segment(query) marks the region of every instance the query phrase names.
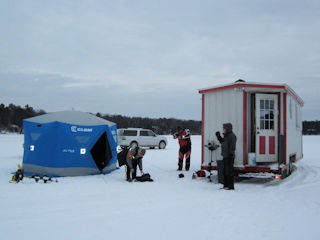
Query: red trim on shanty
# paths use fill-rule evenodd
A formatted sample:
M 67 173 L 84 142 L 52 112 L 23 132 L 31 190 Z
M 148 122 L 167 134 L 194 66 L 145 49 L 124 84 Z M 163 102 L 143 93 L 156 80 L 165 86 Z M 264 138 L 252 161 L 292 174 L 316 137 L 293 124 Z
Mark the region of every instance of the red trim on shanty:
M 278 117 L 278 138 L 277 138 L 278 140 L 281 132 L 281 111 L 280 113 L 281 109 L 281 94 L 279 93 L 277 93 L 278 97 L 278 114 L 279 112 Z M 279 144 L 279 139 L 278 141 L 278 146 Z
M 272 169 L 268 167 L 249 166 L 248 166 L 244 167 L 234 167 L 234 170 L 239 173 L 262 173 L 260 172 L 271 173 L 280 174 L 282 169 L 281 168 L 277 169 Z M 206 166 L 201 166 L 201 170 L 217 170 L 217 166 L 210 166 L 212 167 Z
M 244 91 L 243 94 L 243 164 L 246 165 L 247 165 L 247 92 Z
M 277 141 L 277 146 L 276 146 L 278 150 L 277 153 L 278 163 L 280 158 L 280 153 L 279 148 L 280 142 L 279 142 L 281 131 L 281 94 L 279 93 L 277 93 L 278 97 L 278 126 Z
M 202 146 L 202 152 L 201 156 L 202 160 L 202 165 L 204 161 L 204 94 L 202 94 L 202 119 L 201 126 L 201 130 L 202 140 L 201 138 Z
M 243 83 L 237 83 L 235 84 L 228 85 L 217 87 L 211 88 L 209 89 L 199 90 L 200 95 L 201 94 L 214 91 L 222 90 L 230 88 L 239 87 L 248 87 L 265 88 L 270 88 L 283 89 L 295 98 L 298 103 L 303 106 L 304 104 L 303 100 L 298 96 L 289 88 L 285 85 L 269 85 L 265 84 Z
M 269 154 L 275 154 L 275 136 L 269 136 Z
M 264 136 L 259 136 L 259 154 L 266 154 L 266 137 Z
M 290 88 L 286 87 L 285 88 L 285 89 L 291 96 L 295 98 L 295 99 L 299 104 L 303 106 L 304 104 L 303 100 L 298 97 Z
M 287 95 L 285 92 L 283 95 L 283 122 L 284 120 L 283 124 L 284 132 L 283 130 L 284 134 L 284 163 L 286 166 L 287 158 L 286 160 L 287 148 Z

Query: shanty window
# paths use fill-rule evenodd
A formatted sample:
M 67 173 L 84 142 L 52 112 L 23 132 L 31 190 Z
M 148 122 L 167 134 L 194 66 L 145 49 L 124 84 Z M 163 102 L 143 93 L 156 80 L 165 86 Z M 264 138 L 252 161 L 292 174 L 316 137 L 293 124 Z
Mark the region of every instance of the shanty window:
M 274 128 L 274 100 L 260 100 L 260 129 L 273 130 Z
M 32 133 L 30 134 L 33 141 L 39 140 L 37 139 L 39 138 L 41 134 L 39 133 Z
M 76 136 L 74 136 L 76 140 L 80 143 L 87 143 L 89 141 L 90 137 L 91 136 L 74 135 Z

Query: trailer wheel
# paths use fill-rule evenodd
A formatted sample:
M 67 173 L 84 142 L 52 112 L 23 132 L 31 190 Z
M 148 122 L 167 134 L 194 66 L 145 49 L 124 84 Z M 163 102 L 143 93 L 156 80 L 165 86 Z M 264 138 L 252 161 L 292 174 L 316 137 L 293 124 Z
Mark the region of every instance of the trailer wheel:
M 281 173 L 281 179 L 285 179 L 287 176 L 286 171 L 282 170 Z
M 289 165 L 289 175 L 291 175 L 294 171 L 296 169 L 294 163 L 293 165 L 293 161 L 290 160 Z
M 288 168 L 287 166 L 285 169 L 284 167 L 281 171 L 281 179 L 284 179 L 288 177 L 288 171 L 289 173 Z
M 288 165 L 284 168 L 282 170 L 281 175 L 281 179 L 284 179 L 291 175 L 291 173 L 292 173 L 294 169 L 293 164 L 291 160 L 290 159 Z

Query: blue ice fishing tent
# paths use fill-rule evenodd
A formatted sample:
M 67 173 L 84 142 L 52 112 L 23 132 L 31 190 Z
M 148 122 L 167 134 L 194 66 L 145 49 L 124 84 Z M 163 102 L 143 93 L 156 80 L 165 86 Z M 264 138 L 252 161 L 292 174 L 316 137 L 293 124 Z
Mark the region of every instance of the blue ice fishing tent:
M 24 153 L 22 166 L 26 174 L 31 175 L 64 176 L 74 176 L 94 174 L 107 173 L 115 169 L 117 165 L 117 131 L 116 124 L 91 114 L 77 111 L 64 111 L 51 113 L 23 120 L 24 132 Z

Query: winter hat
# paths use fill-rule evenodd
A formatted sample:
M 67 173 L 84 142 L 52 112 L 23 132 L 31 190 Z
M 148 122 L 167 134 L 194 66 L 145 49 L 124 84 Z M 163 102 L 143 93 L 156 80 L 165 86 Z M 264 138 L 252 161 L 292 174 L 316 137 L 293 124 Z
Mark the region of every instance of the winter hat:
M 233 128 L 231 123 L 227 123 L 223 124 L 223 126 L 224 130 L 225 129 L 227 133 L 232 131 Z
M 140 156 L 144 156 L 146 152 L 146 150 L 142 148 L 139 148 L 138 151 L 138 155 Z

